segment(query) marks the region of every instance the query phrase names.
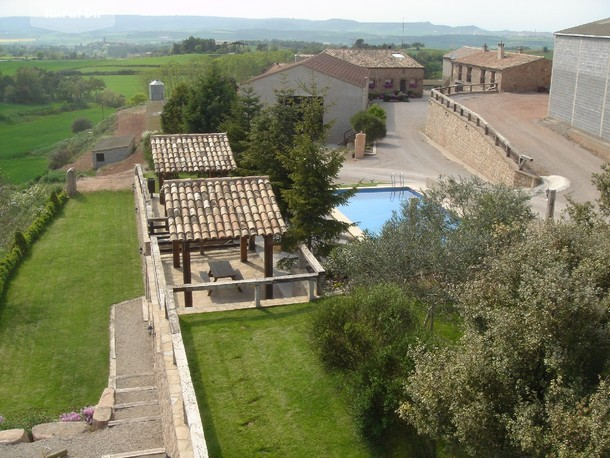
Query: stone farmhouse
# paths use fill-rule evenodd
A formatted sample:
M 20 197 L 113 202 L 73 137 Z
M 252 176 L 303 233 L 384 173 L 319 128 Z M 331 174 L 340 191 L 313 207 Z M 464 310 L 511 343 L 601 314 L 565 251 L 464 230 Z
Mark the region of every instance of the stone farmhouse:
M 549 100 L 549 115 L 591 135 L 606 141 L 610 140 L 610 18 L 574 27 L 555 33 L 554 55 L 551 88 Z
M 260 99 L 263 104 L 275 104 L 277 97 L 276 90 L 294 90 L 294 98 L 311 96 L 309 91 L 314 84 L 324 97 L 326 110 L 324 123 L 332 122 L 328 140 L 332 143 L 341 143 L 344 139 L 344 135 L 352 129 L 349 120 L 354 114 L 367 108 L 368 100 L 368 85 L 369 69 L 348 62 L 325 53 L 319 54 L 290 64 L 276 65 L 265 73 L 242 83 L 241 87 L 251 87 Z
M 424 67 L 409 56 L 400 51 L 388 49 L 325 49 L 324 53 L 362 67 L 368 68 L 370 72 L 368 84 L 369 92 L 372 96 L 380 96 L 384 94 L 394 94 L 398 92 L 421 98 L 423 91 Z
M 453 62 L 457 59 L 469 56 L 480 52 L 482 48 L 467 46 L 463 46 L 444 55 L 443 58 L 442 77 L 444 86 L 450 85 L 452 73 Z
M 490 51 L 486 44 L 479 52 L 455 58 L 452 62 L 450 84 L 462 83 L 469 84 L 495 84 L 499 92 L 531 92 L 548 90 L 550 85 L 552 62 L 544 57 L 505 51 L 504 43 L 499 43 L 496 51 Z

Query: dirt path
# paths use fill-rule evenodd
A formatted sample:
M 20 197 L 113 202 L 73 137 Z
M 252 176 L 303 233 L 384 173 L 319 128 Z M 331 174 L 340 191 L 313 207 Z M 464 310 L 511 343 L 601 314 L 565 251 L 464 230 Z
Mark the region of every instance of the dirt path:
M 117 190 L 130 189 L 133 183 L 133 171 L 135 164 L 145 164 L 142 146 L 139 144 L 142 133 L 145 129 L 146 113 L 144 106 L 122 110 L 117 114 L 117 125 L 113 135 L 120 136 L 134 135 L 137 147 L 135 152 L 125 160 L 118 163 L 108 165 L 98 170 L 95 176 L 85 177 L 79 179 L 77 183 L 77 188 L 79 192 L 91 192 L 103 190 Z M 87 172 L 92 170 L 92 162 L 91 153 L 87 152 L 66 168 L 72 167 L 79 172 Z

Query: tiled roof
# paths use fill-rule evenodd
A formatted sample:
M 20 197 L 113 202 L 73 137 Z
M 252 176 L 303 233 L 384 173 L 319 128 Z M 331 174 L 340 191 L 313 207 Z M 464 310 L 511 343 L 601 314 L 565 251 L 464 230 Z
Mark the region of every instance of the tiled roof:
M 327 49 L 322 52 L 359 66 L 371 69 L 376 68 L 425 68 L 408 55 L 396 50 L 384 49 Z
M 150 139 L 155 172 L 160 173 L 187 172 L 226 172 L 237 169 L 226 133 L 203 133 L 196 134 L 153 135 Z
M 544 56 L 536 56 L 527 54 L 506 52 L 503 59 L 498 59 L 498 55 L 497 50 L 490 50 L 486 52 L 483 51 L 463 57 L 454 59 L 454 63 L 498 70 L 502 70 L 508 68 L 522 65 L 544 59 Z
M 468 56 L 474 54 L 481 52 L 482 49 L 477 47 L 464 46 L 457 49 L 451 51 L 445 54 L 442 58 L 447 58 L 453 60 Z
M 366 79 L 369 75 L 368 69 L 331 56 L 325 53 L 321 53 L 314 56 L 294 63 L 286 64 L 276 64 L 263 74 L 249 80 L 244 83 L 245 84 L 268 76 L 277 73 L 283 72 L 301 66 L 335 78 L 353 85 L 360 88 L 364 88 L 368 84 Z
M 286 226 L 280 212 L 268 177 L 256 177 L 213 178 L 190 180 L 169 180 L 165 182 L 162 189 L 165 199 L 165 207 L 171 240 L 187 241 L 202 240 L 210 240 L 258 235 L 278 235 L 286 232 Z
M 556 35 L 565 35 L 586 36 L 590 36 L 610 38 L 610 17 L 605 19 L 601 20 L 578 26 L 563 30 L 559 32 L 556 32 Z

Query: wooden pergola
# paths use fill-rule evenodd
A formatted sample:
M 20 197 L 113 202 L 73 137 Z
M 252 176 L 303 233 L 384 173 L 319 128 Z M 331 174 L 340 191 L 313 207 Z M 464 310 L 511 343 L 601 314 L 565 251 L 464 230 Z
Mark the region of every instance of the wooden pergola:
M 248 177 L 167 180 L 160 191 L 163 196 L 173 256 L 173 267 L 180 267 L 180 253 L 182 253 L 183 279 L 185 284 L 191 283 L 191 270 L 190 249 L 191 243 L 199 243 L 202 248 L 205 242 L 220 242 L 240 239 L 240 261 L 247 262 L 248 246 L 253 245 L 254 237 L 262 236 L 264 240 L 264 277 L 273 277 L 273 238 L 286 232 L 286 225 L 281 214 L 268 177 L 262 176 Z M 192 291 L 185 291 L 185 306 L 192 307 Z M 266 297 L 271 298 L 273 294 L 273 285 L 266 285 Z
M 159 190 L 163 186 L 163 182 L 168 179 L 177 179 L 181 172 L 195 174 L 199 177 L 227 176 L 232 171 L 236 169 L 236 165 L 226 133 L 200 133 L 196 134 L 184 134 L 154 135 L 150 137 L 150 141 L 154 168 L 159 180 Z

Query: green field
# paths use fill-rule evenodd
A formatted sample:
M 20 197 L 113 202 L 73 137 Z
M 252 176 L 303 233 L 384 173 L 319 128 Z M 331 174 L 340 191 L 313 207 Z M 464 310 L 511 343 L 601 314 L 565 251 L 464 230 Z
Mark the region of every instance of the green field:
M 0 305 L 0 414 L 7 418 L 2 428 L 30 426 L 32 417 L 56 419 L 59 414 L 96 403 L 108 380 L 109 356 L 109 324 L 110 305 L 142 295 L 142 282 L 138 256 L 132 192 L 103 192 L 79 195 L 68 202 L 65 208 L 37 242 L 16 272 Z

